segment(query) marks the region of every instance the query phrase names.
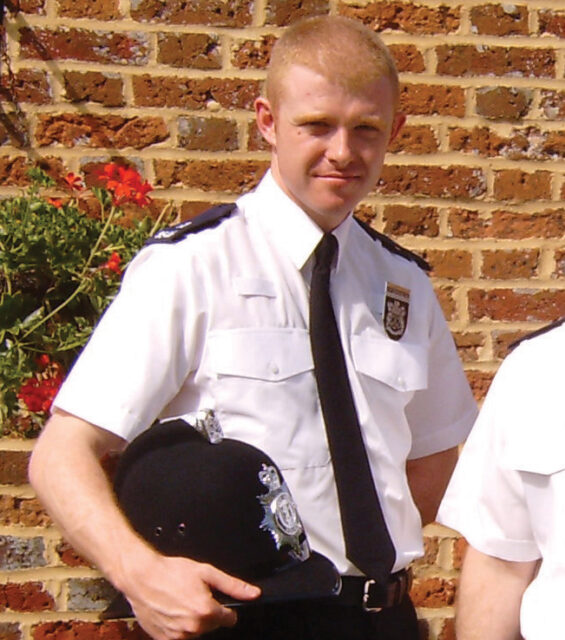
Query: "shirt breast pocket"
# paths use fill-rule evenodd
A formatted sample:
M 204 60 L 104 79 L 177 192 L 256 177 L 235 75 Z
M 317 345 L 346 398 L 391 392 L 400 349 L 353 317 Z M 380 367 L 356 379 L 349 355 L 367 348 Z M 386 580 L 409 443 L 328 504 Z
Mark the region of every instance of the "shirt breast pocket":
M 427 349 L 421 345 L 390 340 L 376 333 L 352 336 L 352 354 L 355 367 L 358 372 L 369 378 L 380 382 L 392 389 L 399 392 L 413 392 L 428 387 L 428 370 Z
M 214 402 L 227 436 L 243 440 L 258 447 L 273 457 L 282 469 L 329 465 L 329 455 L 323 425 L 320 421 L 308 331 L 300 328 L 268 328 L 264 329 L 235 329 L 213 332 L 209 336 L 205 361 L 211 372 Z

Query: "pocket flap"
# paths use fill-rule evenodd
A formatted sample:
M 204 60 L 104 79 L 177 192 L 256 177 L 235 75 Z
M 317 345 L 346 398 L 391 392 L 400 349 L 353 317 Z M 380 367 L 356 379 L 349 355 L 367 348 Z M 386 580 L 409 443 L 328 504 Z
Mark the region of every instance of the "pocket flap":
M 394 341 L 375 333 L 370 335 L 357 335 L 352 337 L 352 351 L 354 363 L 357 371 L 372 378 L 376 379 L 399 391 L 411 391 L 427 388 L 427 351 L 423 346 L 402 342 Z
M 300 328 L 276 329 L 237 329 L 211 333 L 207 345 L 207 358 L 212 369 L 219 375 L 244 377 L 275 381 L 282 380 L 307 371 L 313 368 L 308 332 Z

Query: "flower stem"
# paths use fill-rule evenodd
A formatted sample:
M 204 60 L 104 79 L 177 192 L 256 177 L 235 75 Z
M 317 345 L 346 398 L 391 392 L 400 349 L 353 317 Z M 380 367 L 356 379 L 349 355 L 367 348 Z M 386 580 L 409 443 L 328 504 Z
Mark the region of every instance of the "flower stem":
M 117 210 L 115 206 L 112 206 L 110 212 L 100 233 L 79 275 L 79 283 L 74 291 L 59 305 L 39 321 L 31 327 L 23 334 L 22 339 L 24 339 L 54 316 L 65 307 L 85 288 L 86 282 L 86 273 L 99 248 L 104 237 Z

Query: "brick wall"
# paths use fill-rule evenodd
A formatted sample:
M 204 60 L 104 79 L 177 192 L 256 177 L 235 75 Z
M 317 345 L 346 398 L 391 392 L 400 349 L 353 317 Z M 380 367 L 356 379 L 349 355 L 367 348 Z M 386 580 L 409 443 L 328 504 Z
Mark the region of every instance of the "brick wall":
M 25 167 L 39 161 L 56 172 L 87 171 L 110 158 L 128 158 L 158 188 L 157 197 L 176 201 L 186 218 L 212 203 L 231 200 L 258 181 L 269 159 L 253 122 L 252 102 L 259 89 L 270 47 L 284 26 L 301 16 L 328 12 L 356 17 L 382 32 L 397 61 L 402 81 L 402 107 L 408 115 L 407 126 L 392 148 L 381 182 L 358 210 L 371 224 L 424 255 L 433 266 L 432 276 L 477 398 L 481 400 L 511 340 L 565 314 L 565 248 L 562 238 L 565 227 L 565 8 L 555 0 L 522 0 L 514 5 L 476 0 L 433 0 L 417 2 L 357 0 L 98 0 L 6 0 L 11 3 L 5 20 L 4 53 L 0 62 L 0 196 L 16 193 L 26 182 Z M 5 640 L 109 640 L 142 637 L 138 629 L 121 623 L 97 623 L 97 613 L 108 597 L 108 585 L 63 542 L 26 483 L 26 464 L 33 442 L 6 436 L 0 443 L 0 639 Z M 453 640 L 453 603 L 464 540 L 434 524 L 426 530 L 426 557 L 417 564 L 414 596 L 422 623 L 422 638 Z

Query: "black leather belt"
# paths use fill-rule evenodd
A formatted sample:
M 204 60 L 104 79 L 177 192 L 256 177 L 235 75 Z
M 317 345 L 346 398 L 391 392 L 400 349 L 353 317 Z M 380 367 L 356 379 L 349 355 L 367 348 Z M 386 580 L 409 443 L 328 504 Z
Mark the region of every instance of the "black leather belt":
M 360 604 L 366 612 L 377 612 L 383 609 L 395 606 L 401 603 L 410 590 L 412 582 L 412 573 L 410 569 L 405 569 L 391 575 L 386 585 L 382 586 L 371 580 L 364 577 L 358 577 L 346 576 L 342 577 L 342 588 L 340 594 L 332 600 L 338 604 L 355 606 Z

